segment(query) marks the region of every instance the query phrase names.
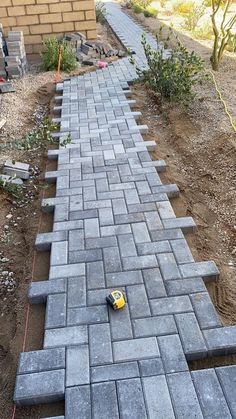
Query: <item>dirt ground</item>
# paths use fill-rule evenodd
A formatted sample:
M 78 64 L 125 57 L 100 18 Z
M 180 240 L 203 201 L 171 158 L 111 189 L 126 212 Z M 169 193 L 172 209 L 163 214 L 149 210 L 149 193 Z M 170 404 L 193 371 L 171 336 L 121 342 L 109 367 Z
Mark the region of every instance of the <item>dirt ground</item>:
M 7 119 L 7 123 L 0 131 L 0 166 L 7 159 L 13 159 L 30 164 L 33 169 L 31 179 L 24 185 L 24 201 L 15 200 L 0 190 L 0 393 L 1 419 L 37 419 L 43 417 L 59 415 L 64 413 L 64 403 L 60 403 L 35 407 L 19 408 L 14 412 L 12 402 L 18 358 L 21 351 L 37 350 L 42 348 L 45 306 L 29 306 L 27 299 L 28 285 L 31 280 L 46 280 L 48 276 L 49 260 L 49 252 L 34 252 L 34 243 L 37 232 L 46 232 L 52 230 L 52 216 L 43 214 L 40 209 L 40 202 L 43 197 L 54 196 L 55 187 L 46 185 L 43 180 L 45 170 L 56 170 L 56 162 L 47 162 L 47 150 L 42 150 L 22 152 L 11 146 L 17 139 L 21 139 L 47 115 L 51 117 L 54 104 L 55 85 L 55 72 L 41 72 L 40 61 L 31 66 L 29 73 L 21 79 L 13 82 L 16 92 L 10 94 L 0 95 L 0 116 Z M 98 35 L 100 40 L 107 41 L 115 48 L 122 49 L 109 27 L 98 24 Z M 75 75 L 94 70 L 96 67 L 82 67 L 69 75 Z M 68 73 L 61 73 L 62 78 L 68 77 Z

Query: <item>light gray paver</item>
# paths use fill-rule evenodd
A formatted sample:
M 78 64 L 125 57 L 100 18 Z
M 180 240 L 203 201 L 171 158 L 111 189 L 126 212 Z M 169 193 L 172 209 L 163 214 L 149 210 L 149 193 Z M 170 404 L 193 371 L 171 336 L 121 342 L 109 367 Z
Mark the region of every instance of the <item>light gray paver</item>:
M 126 340 L 113 343 L 114 361 L 127 361 L 131 360 L 148 358 L 155 357 L 159 356 L 159 351 L 156 339 L 153 337 L 148 337 L 150 338 L 136 339 Z
M 164 335 L 176 333 L 177 331 L 175 323 L 174 318 L 171 314 L 167 316 L 163 316 L 151 317 L 140 319 L 134 319 L 133 321 L 134 333 L 135 337 L 155 336 L 159 336 Z
M 87 327 L 85 326 L 77 326 L 73 327 L 69 327 L 54 329 L 49 329 L 45 331 L 44 342 L 44 348 L 60 347 L 65 346 L 72 346 L 81 344 L 86 343 L 88 343 L 88 338 Z
M 117 400 L 116 387 L 114 382 L 106 382 L 100 383 L 92 384 L 92 391 L 91 391 L 93 411 L 93 418 L 96 419 L 104 418 L 105 419 L 111 419 L 109 418 L 119 419 L 118 403 Z
M 147 405 L 147 409 L 150 419 L 174 419 L 175 417 L 169 392 L 167 385 L 165 375 L 161 375 L 157 376 L 143 378 L 143 383 L 144 393 Z
M 138 377 L 139 377 L 139 371 L 137 362 L 126 362 L 124 363 L 112 364 L 104 366 L 100 366 L 91 368 L 91 382 L 96 382 L 111 381 L 115 378 L 116 380 L 123 379 Z
M 74 346 L 76 347 L 67 348 L 66 353 L 66 387 L 81 385 L 90 383 L 89 366 L 89 356 L 88 345 Z
M 48 349 L 36 351 L 26 352 L 21 353 L 20 356 L 18 368 L 18 374 L 24 374 L 31 373 L 61 369 L 65 369 L 65 348 L 54 348 L 52 349 Z
M 90 365 L 92 366 L 112 363 L 113 361 L 111 342 L 110 328 L 108 323 L 103 323 L 105 324 L 91 325 L 89 327 L 89 338 L 90 360 Z
M 65 406 L 65 419 L 70 419 L 68 418 L 75 419 L 81 417 L 81 418 L 92 419 L 91 405 L 90 392 L 90 387 L 91 386 L 87 385 L 82 386 L 70 387 L 66 389 Z
M 203 333 L 208 349 L 210 356 L 217 355 L 225 355 L 236 352 L 236 326 L 230 326 L 226 327 L 223 327 L 205 330 Z
M 216 373 L 223 390 L 226 400 L 232 416 L 233 418 L 236 417 L 236 367 L 234 364 L 233 366 L 229 366 L 221 367 L 215 369 Z

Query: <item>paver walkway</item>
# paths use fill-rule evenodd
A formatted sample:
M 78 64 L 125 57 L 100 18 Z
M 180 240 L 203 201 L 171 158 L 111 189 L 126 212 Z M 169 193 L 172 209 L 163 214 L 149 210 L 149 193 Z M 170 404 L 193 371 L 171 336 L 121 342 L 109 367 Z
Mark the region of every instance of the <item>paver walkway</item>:
M 196 225 L 190 217 L 176 218 L 168 198 L 178 195 L 177 185 L 162 185 L 158 172 L 165 169 L 164 161 L 152 161 L 147 150 L 155 147 L 155 143 L 142 140 L 142 134 L 149 128 L 136 124 L 139 113 L 133 112 L 128 83 L 136 77 L 133 66 L 125 58 L 101 70 L 67 80 L 57 88 L 63 94 L 58 99 L 60 112 L 60 139 L 70 131 L 73 143 L 49 152 L 49 159 L 58 159 L 57 171 L 45 174 L 48 180 L 56 180 L 56 198 L 43 200 L 43 210 L 54 211 L 53 232 L 37 235 L 36 245 L 39 250 L 51 250 L 49 280 L 31 283 L 29 297 L 31 303 L 46 302 L 45 332 L 43 350 L 21 354 L 19 364 L 14 399 L 17 404 L 45 403 L 65 399 L 65 419 L 113 419 L 232 418 L 236 418 L 236 366 L 229 366 L 190 372 L 186 361 L 214 355 L 236 352 L 236 327 L 222 327 L 202 279 L 215 280 L 219 275 L 214 262 L 195 262 L 183 234 L 184 231 L 194 231 Z M 138 59 L 146 65 L 140 43 L 141 28 L 122 12 L 117 4 L 107 4 L 109 12 L 108 21 L 123 43 L 134 50 Z M 122 310 L 114 312 L 106 306 L 105 299 L 110 290 L 118 288 L 124 290 L 128 305 Z M 148 40 L 154 44 L 153 38 L 148 34 Z

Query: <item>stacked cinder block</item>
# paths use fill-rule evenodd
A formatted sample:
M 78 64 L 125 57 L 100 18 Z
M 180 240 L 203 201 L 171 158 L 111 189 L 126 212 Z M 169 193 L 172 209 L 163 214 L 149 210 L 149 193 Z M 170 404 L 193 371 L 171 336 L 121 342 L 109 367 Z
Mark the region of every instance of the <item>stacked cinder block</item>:
M 3 47 L 3 37 L 1 25 L 0 26 L 0 77 L 2 77 L 6 78 L 5 63 L 5 55 Z
M 9 78 L 17 78 L 23 76 L 27 68 L 27 63 L 24 42 L 24 37 L 22 31 L 9 31 L 8 36 L 7 43 L 8 55 L 5 59 L 6 63 L 6 69 Z
M 7 32 L 10 30 L 14 31 L 16 30 L 23 31 L 25 39 L 26 50 L 27 54 L 38 54 L 42 48 L 42 42 L 46 37 L 53 36 L 61 36 L 66 33 L 76 31 L 83 32 L 87 40 L 96 39 L 96 24 L 94 0 L 6 0 L 0 0 L 0 20 Z

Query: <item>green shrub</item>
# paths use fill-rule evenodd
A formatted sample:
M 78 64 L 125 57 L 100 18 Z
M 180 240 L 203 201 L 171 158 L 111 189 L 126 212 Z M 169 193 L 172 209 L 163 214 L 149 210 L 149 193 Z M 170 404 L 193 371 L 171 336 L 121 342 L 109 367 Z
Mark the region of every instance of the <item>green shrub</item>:
M 61 49 L 61 64 L 60 69 L 63 71 L 73 71 L 76 67 L 76 54 L 70 45 L 64 41 L 59 41 L 56 37 L 46 39 L 43 43 L 43 52 L 41 53 L 44 69 L 48 71 L 51 70 L 56 70 L 58 66 L 58 62 L 60 47 Z
M 194 29 L 193 34 L 196 39 L 212 39 L 213 35 L 213 33 L 211 25 L 207 22 L 201 26 Z
M 236 34 L 235 34 L 233 35 L 232 35 L 228 43 L 227 48 L 226 46 L 227 51 L 232 52 L 236 52 Z
M 107 11 L 105 5 L 100 1 L 96 2 L 95 4 L 96 22 L 98 22 L 102 24 L 104 24 L 107 13 Z
M 188 30 L 191 31 L 195 30 L 195 29 L 197 26 L 199 21 L 204 14 L 206 9 L 204 5 L 202 4 L 200 5 L 192 4 L 188 12 L 185 13 L 184 16 L 183 28 Z
M 166 99 L 172 102 L 177 102 L 187 106 L 194 97 L 195 96 L 192 89 L 195 84 L 202 81 L 204 77 L 202 73 L 203 67 L 203 60 L 193 52 L 190 53 L 177 39 L 177 43 L 175 47 L 173 47 L 171 55 L 167 58 L 162 48 L 153 50 L 147 42 L 144 35 L 142 38 L 142 43 L 149 68 L 145 70 L 137 65 L 136 64 L 133 57 L 130 58 L 131 63 L 135 64 L 137 73 L 141 80 L 144 81 L 151 91 L 155 93 L 159 93 L 161 98 Z M 157 46 L 159 43 L 159 38 L 157 35 Z
M 177 0 L 179 1 L 174 2 L 172 6 L 173 10 L 173 12 L 182 16 L 184 16 L 192 10 L 194 5 L 194 1 L 189 0 L 191 1 Z
M 132 7 L 133 11 L 137 14 L 141 14 L 140 13 L 144 12 L 144 9 L 138 4 L 133 5 L 133 9 Z
M 143 8 L 143 9 L 147 9 L 150 5 L 152 1 L 153 0 L 133 0 L 133 4 L 137 4 Z
M 158 13 L 158 12 L 155 8 L 149 7 L 145 10 L 144 9 L 144 13 L 143 11 L 145 17 L 152 17 L 156 18 Z

